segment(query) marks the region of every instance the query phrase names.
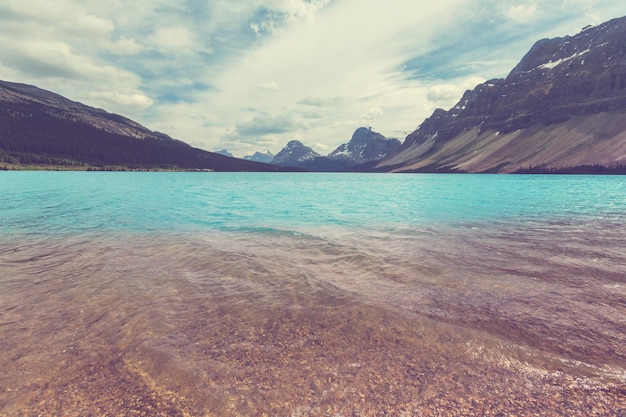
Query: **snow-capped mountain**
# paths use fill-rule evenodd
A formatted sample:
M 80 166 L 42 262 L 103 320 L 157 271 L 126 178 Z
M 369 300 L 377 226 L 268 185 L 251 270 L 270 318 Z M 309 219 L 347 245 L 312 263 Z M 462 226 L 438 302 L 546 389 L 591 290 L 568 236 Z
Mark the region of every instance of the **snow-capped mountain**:
M 356 165 L 381 160 L 386 157 L 393 154 L 397 151 L 401 144 L 399 140 L 394 138 L 388 139 L 381 134 L 373 131 L 370 127 L 361 127 L 355 131 L 349 143 L 340 145 L 339 147 L 327 156 L 328 160 L 343 161 L 350 165 Z
M 448 111 L 438 109 L 407 137 L 398 153 L 380 162 L 376 169 L 382 171 L 412 171 L 505 172 L 582 172 L 586 169 L 608 169 L 619 170 L 626 160 L 626 17 L 612 20 L 596 27 L 585 27 L 578 35 L 538 41 L 505 79 L 490 80 L 465 93 L 459 102 Z
M 311 148 L 306 146 L 301 142 L 297 140 L 292 140 L 274 157 L 271 163 L 274 165 L 285 166 L 302 167 L 304 162 L 311 161 L 320 156 L 320 155 Z

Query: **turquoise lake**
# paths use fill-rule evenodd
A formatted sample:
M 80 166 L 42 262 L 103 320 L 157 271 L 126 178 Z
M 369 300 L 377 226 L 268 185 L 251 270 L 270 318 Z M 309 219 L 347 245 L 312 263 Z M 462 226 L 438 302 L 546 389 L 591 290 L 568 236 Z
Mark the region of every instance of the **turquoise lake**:
M 309 232 L 321 227 L 360 231 L 373 230 L 403 231 L 432 226 L 509 221 L 513 222 L 562 220 L 575 222 L 598 218 L 621 221 L 626 213 L 626 178 L 606 176 L 581 176 L 419 175 L 226 173 L 146 173 L 6 172 L 1 175 L 2 228 L 8 233 L 27 234 L 86 233 L 171 231 L 188 232 L 217 231 L 258 231 Z
M 497 415 L 534 415 L 541 410 L 553 410 L 552 415 L 587 415 L 626 411 L 626 229 L 626 176 L 387 174 L 72 172 L 0 172 L 0 415 L 133 415 L 229 416 L 258 415 Z

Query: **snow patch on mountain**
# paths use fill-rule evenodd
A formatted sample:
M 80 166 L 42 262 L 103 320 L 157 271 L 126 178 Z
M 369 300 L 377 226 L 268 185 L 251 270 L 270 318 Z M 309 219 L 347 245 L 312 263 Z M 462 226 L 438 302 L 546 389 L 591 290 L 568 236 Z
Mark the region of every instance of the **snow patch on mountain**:
M 538 68 L 545 69 L 552 69 L 561 64 L 565 62 L 570 61 L 583 55 L 591 51 L 590 47 L 584 51 L 577 53 L 574 54 L 568 57 L 549 62 L 539 66 Z

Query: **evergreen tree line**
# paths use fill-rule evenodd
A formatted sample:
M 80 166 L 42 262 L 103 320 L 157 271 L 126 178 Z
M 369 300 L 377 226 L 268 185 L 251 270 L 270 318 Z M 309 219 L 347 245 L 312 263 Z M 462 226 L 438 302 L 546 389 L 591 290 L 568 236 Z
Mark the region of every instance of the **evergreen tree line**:
M 514 173 L 521 174 L 574 174 L 597 175 L 626 175 L 626 163 L 617 163 L 608 165 L 598 164 L 585 164 L 577 166 L 567 167 L 560 167 L 530 166 L 527 168 L 519 169 Z

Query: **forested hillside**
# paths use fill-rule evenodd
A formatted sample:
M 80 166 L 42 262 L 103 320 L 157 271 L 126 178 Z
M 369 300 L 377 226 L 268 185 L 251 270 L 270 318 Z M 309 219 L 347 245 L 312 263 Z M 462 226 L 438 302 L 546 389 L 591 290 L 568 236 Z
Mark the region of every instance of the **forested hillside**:
M 94 169 L 156 169 L 234 171 L 275 171 L 281 169 L 270 165 L 237 159 L 194 148 L 183 142 L 175 140 L 164 134 L 151 131 L 126 118 L 74 102 L 50 92 L 22 84 L 0 82 L 0 168 L 34 165 L 55 166 L 61 169 L 71 168 Z

